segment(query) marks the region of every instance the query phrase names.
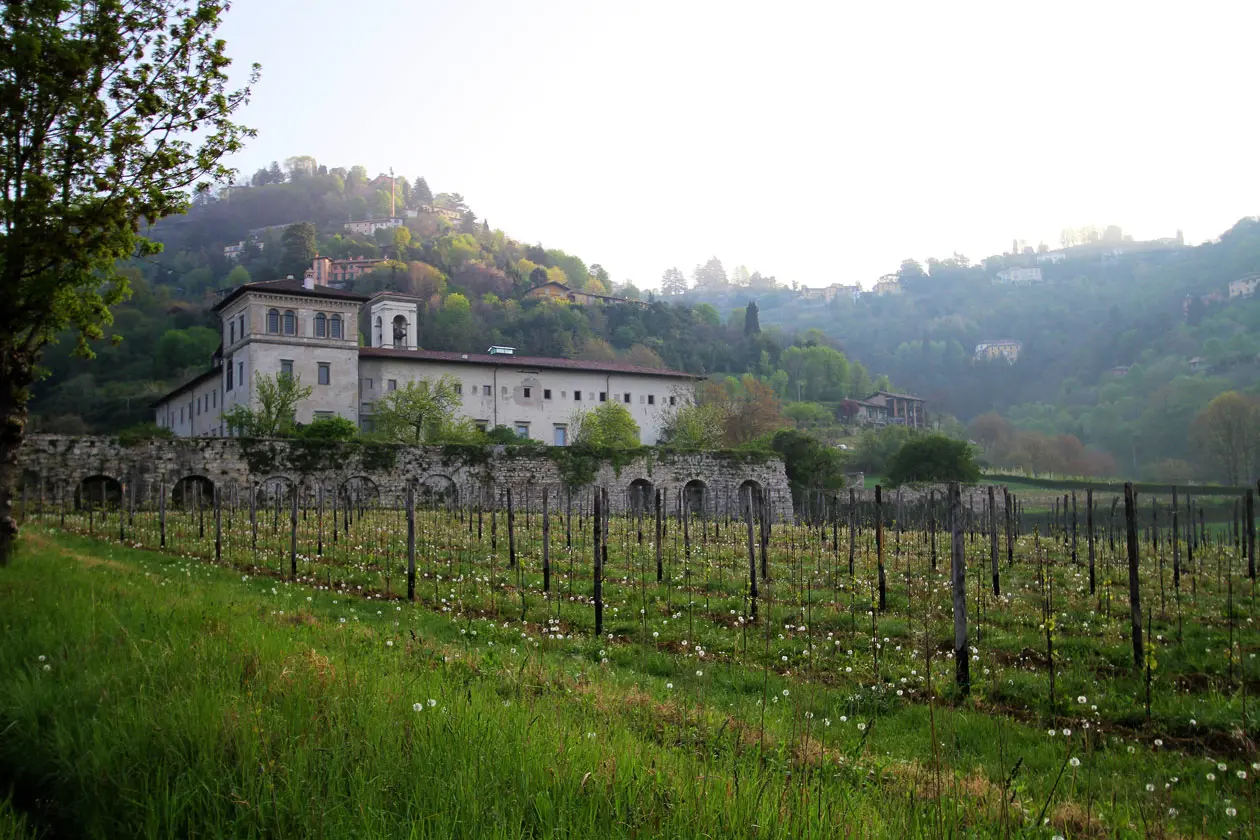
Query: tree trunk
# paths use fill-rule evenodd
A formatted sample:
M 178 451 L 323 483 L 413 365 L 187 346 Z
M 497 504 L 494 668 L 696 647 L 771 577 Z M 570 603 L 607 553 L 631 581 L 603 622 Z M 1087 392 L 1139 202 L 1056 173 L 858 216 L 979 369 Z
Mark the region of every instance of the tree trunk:
M 24 400 L 18 396 L 19 390 L 25 383 L 19 380 L 29 380 L 29 376 L 22 377 L 20 369 L 8 371 L 8 376 L 0 375 L 0 567 L 7 564 L 15 549 L 18 527 L 13 508 L 14 498 L 20 474 L 17 459 L 18 453 L 24 441 L 27 418 L 27 411 Z
M 953 600 L 955 670 L 957 687 L 965 695 L 969 693 L 970 683 L 969 665 L 970 655 L 967 627 L 966 598 L 965 542 L 962 519 L 962 508 L 959 482 L 949 482 L 948 493 L 951 533 L 951 569 Z

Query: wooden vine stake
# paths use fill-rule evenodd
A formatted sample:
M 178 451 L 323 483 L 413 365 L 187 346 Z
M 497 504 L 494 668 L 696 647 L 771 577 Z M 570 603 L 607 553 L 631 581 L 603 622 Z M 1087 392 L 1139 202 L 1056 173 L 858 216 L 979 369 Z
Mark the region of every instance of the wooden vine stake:
M 1143 665 L 1143 635 L 1139 580 L 1139 546 L 1138 542 L 1136 502 L 1132 482 L 1126 482 L 1124 486 L 1124 494 L 1129 580 L 1133 654 L 1135 667 L 1141 669 Z
M 970 685 L 969 664 L 970 660 L 967 624 L 966 593 L 965 548 L 960 486 L 958 482 L 950 482 L 948 487 L 951 536 L 951 565 L 954 623 L 954 651 L 956 671 L 956 683 L 960 691 L 965 695 L 969 693 Z
M 745 515 L 747 534 L 747 547 L 749 567 L 750 595 L 750 616 L 755 619 L 757 615 L 757 600 L 758 596 L 756 551 L 754 543 L 753 505 L 751 488 L 745 503 Z
M 550 593 L 550 580 L 551 576 L 549 547 L 550 543 L 550 522 L 549 499 L 549 490 L 545 485 L 543 489 L 542 512 L 542 554 L 543 576 L 543 587 L 545 595 Z
M 407 597 L 409 601 L 415 601 L 416 567 L 415 558 L 416 540 L 415 513 L 415 489 L 413 484 L 409 483 L 407 487 L 405 501 L 407 525 Z
M 604 514 L 601 489 L 597 487 L 594 493 L 594 506 L 592 519 L 593 545 L 593 582 L 595 621 L 595 632 L 597 636 L 602 635 L 603 629 L 602 554 L 601 549 L 603 536 L 602 519 Z
M 878 577 L 878 607 L 880 611 L 886 610 L 886 577 L 883 556 L 882 493 L 881 485 L 876 485 L 875 492 L 875 525 Z
M 290 507 L 290 545 L 289 554 L 291 579 L 296 580 L 297 576 L 298 517 L 298 498 L 297 485 L 293 483 L 290 487 L 291 502 Z
M 1001 594 L 1000 590 L 999 569 L 999 542 L 997 528 L 997 518 L 995 504 L 995 488 L 989 484 L 988 489 L 989 527 L 992 583 L 994 598 L 999 598 Z

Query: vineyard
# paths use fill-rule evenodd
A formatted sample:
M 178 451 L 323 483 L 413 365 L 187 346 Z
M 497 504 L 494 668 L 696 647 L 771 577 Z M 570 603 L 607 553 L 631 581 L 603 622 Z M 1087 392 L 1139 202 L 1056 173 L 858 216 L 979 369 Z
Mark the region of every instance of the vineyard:
M 701 499 L 631 498 L 611 517 L 607 491 L 585 490 L 529 497 L 503 486 L 474 501 L 414 492 L 391 506 L 363 487 L 319 496 L 287 484 L 218 490 L 193 483 L 144 505 L 107 486 L 59 501 L 26 499 L 21 510 L 27 530 L 54 540 L 91 538 L 90 544 L 160 551 L 181 569 L 231 569 L 243 590 L 297 619 L 371 626 L 390 645 L 408 643 L 400 621 L 439 617 L 459 656 L 564 663 L 616 679 L 635 730 L 661 748 L 697 758 L 709 773 L 754 773 L 745 784 L 772 785 L 784 831 L 827 833 L 878 798 L 900 797 L 905 813 L 866 827 L 875 832 L 1033 831 L 1066 836 L 1213 834 L 1253 831 L 1257 672 L 1254 623 L 1255 535 L 1251 493 L 1235 518 L 1209 525 L 1191 498 L 1135 495 L 1077 500 L 1033 516 L 992 488 L 964 496 L 957 487 L 917 504 L 837 498 L 799 507 L 795 523 L 774 521 L 766 499 L 748 493 L 741 516 L 714 514 Z

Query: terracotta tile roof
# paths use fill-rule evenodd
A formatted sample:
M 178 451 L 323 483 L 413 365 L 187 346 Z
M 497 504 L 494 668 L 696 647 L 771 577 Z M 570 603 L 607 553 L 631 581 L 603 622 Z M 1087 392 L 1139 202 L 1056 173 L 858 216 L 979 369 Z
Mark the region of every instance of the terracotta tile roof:
M 253 291 L 257 292 L 349 301 L 363 303 L 369 300 L 365 296 L 321 286 L 316 286 L 312 289 L 307 289 L 301 280 L 282 279 L 284 280 L 264 281 L 244 284 L 236 288 L 213 307 L 211 311 L 218 311 L 247 292 Z
M 460 352 L 363 347 L 358 350 L 361 358 L 391 358 L 453 363 L 477 364 L 519 368 L 540 368 L 664 377 L 697 380 L 705 378 L 699 375 L 666 369 L 658 369 L 619 362 L 599 362 L 559 358 L 510 355 L 469 354 Z

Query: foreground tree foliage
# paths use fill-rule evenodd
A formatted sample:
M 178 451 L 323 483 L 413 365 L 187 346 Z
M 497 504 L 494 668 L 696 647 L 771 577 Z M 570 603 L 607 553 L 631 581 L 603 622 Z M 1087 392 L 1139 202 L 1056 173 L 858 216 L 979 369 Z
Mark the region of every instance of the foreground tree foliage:
M 970 444 L 938 434 L 931 434 L 912 438 L 906 441 L 888 462 L 885 477 L 894 487 L 909 482 L 934 482 L 957 481 L 965 483 L 976 483 L 980 477 L 980 471 L 972 453 Z
M 232 435 L 242 437 L 265 438 L 292 436 L 297 430 L 295 418 L 297 405 L 312 394 L 313 386 L 301 386 L 300 377 L 281 373 L 273 377 L 258 373 L 255 377 L 255 387 L 257 391 L 259 408 L 255 410 L 239 404 L 221 415 Z
M 480 436 L 470 419 L 456 417 L 456 413 L 463 401 L 456 389 L 457 383 L 453 377 L 443 376 L 436 380 L 420 380 L 402 385 L 376 404 L 373 416 L 373 424 L 377 437 L 392 442 L 414 445 L 443 442 L 472 442 Z
M 79 352 L 90 356 L 89 341 L 104 337 L 112 306 L 128 298 L 128 283 L 114 271 L 116 260 L 155 253 L 157 247 L 139 234 L 139 226 L 185 210 L 190 200 L 188 189 L 209 180 L 224 180 L 231 172 L 220 162 L 253 133 L 231 119 L 249 97 L 249 87 L 229 90 L 224 42 L 215 35 L 226 3 L 202 0 L 191 5 L 173 0 L 105 0 L 87 5 L 64 0 L 6 3 L 0 22 L 0 178 L 0 412 L 0 563 L 7 561 L 18 526 L 11 513 L 17 451 L 24 440 L 28 400 L 42 349 L 64 328 L 76 331 Z M 249 75 L 249 84 L 257 79 L 256 65 Z
M 604 402 L 596 408 L 576 416 L 573 424 L 576 428 L 573 435 L 575 443 L 594 448 L 615 448 L 619 449 L 634 448 L 641 445 L 639 426 L 624 405 L 614 402 Z

